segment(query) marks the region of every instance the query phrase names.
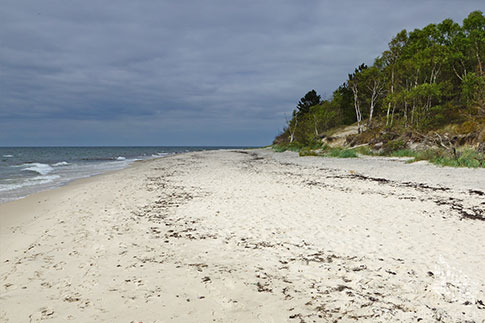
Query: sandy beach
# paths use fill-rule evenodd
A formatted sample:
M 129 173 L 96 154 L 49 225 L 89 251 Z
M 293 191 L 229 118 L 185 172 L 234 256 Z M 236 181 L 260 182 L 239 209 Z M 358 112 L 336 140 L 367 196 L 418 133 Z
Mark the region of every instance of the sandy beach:
M 485 169 L 442 168 L 423 163 L 409 164 L 400 159 L 369 157 L 350 159 L 303 157 L 291 152 L 275 153 L 267 149 L 194 152 L 136 163 L 126 169 L 74 182 L 64 187 L 0 205 L 0 321 L 5 322 L 144 322 L 393 322 L 485 322 Z

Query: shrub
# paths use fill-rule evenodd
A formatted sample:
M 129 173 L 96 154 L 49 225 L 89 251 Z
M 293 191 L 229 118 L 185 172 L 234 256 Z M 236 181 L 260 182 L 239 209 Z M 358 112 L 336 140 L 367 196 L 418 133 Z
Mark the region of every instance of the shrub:
M 466 121 L 459 126 L 457 130 L 459 134 L 467 134 L 472 133 L 478 130 L 480 130 L 479 125 L 474 121 L 469 120 L 467 121 Z
M 418 153 L 416 151 L 409 149 L 398 149 L 400 150 L 393 151 L 388 154 L 388 156 L 395 157 L 416 157 Z
M 401 150 L 406 148 L 406 142 L 402 139 L 397 139 L 395 140 L 391 140 L 387 142 L 387 143 L 383 145 L 383 150 L 385 154 L 388 154 L 395 151 Z
M 354 151 L 356 150 L 350 149 L 334 148 L 330 150 L 329 155 L 330 157 L 345 158 L 355 158 L 357 157 L 357 153 Z
M 275 152 L 283 152 L 287 150 L 287 146 L 285 145 L 273 145 L 272 148 Z
M 356 151 L 352 149 L 345 149 L 340 152 L 338 157 L 343 158 L 354 158 L 358 157 Z
M 308 149 L 304 149 L 300 150 L 299 155 L 300 156 L 319 156 L 319 155 L 315 150 L 311 150 L 307 148 Z

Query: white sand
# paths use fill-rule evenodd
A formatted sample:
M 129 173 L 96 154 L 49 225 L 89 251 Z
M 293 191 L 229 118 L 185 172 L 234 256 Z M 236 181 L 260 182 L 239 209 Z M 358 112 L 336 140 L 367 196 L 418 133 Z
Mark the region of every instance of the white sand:
M 189 153 L 136 164 L 128 169 L 76 182 L 62 188 L 33 195 L 24 199 L 0 205 L 0 322 L 34 322 L 45 319 L 55 322 L 251 322 L 310 322 L 345 321 L 391 322 L 404 321 L 485 322 L 485 221 L 465 217 L 485 214 L 485 170 L 441 168 L 425 164 L 406 164 L 402 161 L 377 158 L 337 159 L 310 157 L 300 158 L 294 153 L 273 153 L 269 149 L 239 152 L 227 151 Z

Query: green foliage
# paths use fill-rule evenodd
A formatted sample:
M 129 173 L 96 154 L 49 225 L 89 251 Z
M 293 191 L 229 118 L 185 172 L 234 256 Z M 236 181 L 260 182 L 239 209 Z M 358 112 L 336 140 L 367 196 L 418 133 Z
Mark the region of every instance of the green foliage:
M 282 145 L 273 145 L 272 147 L 273 151 L 278 152 L 283 152 L 289 149 L 287 148 L 289 147 Z
M 482 106 L 483 109 L 485 98 L 485 76 L 479 76 L 474 73 L 467 73 L 463 78 L 461 88 L 461 97 L 463 101 L 466 106 L 470 107 L 474 105 Z
M 304 151 L 317 150 L 322 149 L 322 145 L 320 142 L 314 141 L 312 141 L 307 144 L 308 145 L 303 145 L 299 143 L 295 143 L 284 146 L 286 149 L 287 150 L 299 152 Z
M 330 157 L 347 158 L 354 158 L 358 157 L 356 151 L 352 149 L 334 148 L 330 150 L 329 155 Z
M 472 149 L 466 149 L 462 152 L 458 153 L 458 158 L 456 158 L 446 151 L 442 149 L 429 149 L 421 151 L 418 151 L 410 149 L 400 149 L 389 152 L 380 154 L 380 156 L 393 157 L 415 157 L 408 162 L 414 162 L 423 160 L 428 161 L 436 165 L 443 166 L 458 167 L 479 168 L 477 167 L 485 168 L 485 155 L 479 153 Z M 357 152 L 364 155 L 376 155 L 376 153 L 369 149 L 361 149 L 365 147 L 360 147 Z
M 320 147 L 322 145 L 317 145 L 315 144 L 307 146 L 304 145 L 298 142 L 292 142 L 294 143 L 280 144 L 276 144 L 272 145 L 272 147 L 273 151 L 277 152 L 281 152 L 288 151 L 298 152 L 303 149 L 316 149 Z
M 406 143 L 404 140 L 400 139 L 395 139 L 397 140 L 392 140 L 387 142 L 383 147 L 384 152 L 386 153 L 390 153 L 396 151 L 402 150 L 406 147 Z
M 395 157 L 415 157 L 419 154 L 415 151 L 410 149 L 400 149 L 392 151 L 390 153 L 386 154 L 386 156 Z
M 463 123 L 457 127 L 456 128 L 457 133 L 462 134 L 468 134 L 476 132 L 481 132 L 479 131 L 485 130 L 485 120 L 482 120 L 482 122 L 479 122 L 479 120 L 468 120 Z
M 311 147 L 306 147 L 300 150 L 299 155 L 302 156 L 317 156 L 326 157 L 347 158 L 354 158 L 358 157 L 357 153 L 355 149 L 349 149 L 338 147 L 329 147 L 328 145 L 320 146 L 320 149 L 310 148 Z
M 307 92 L 305 96 L 301 98 L 297 105 L 297 110 L 298 108 L 297 114 L 298 116 L 302 116 L 308 113 L 310 109 L 310 107 L 317 105 L 321 103 L 321 99 L 320 95 L 317 94 L 315 90 L 310 90 L 312 91 Z
M 355 112 L 352 106 L 353 104 L 353 96 L 352 91 L 348 88 L 347 83 L 343 83 L 338 89 L 334 91 L 333 96 L 331 101 L 329 101 L 330 109 L 335 112 L 338 117 L 340 122 L 336 125 L 349 125 L 355 122 Z
M 320 153 L 316 150 L 314 150 L 308 147 L 305 147 L 299 151 L 299 156 L 320 156 Z
M 479 153 L 472 149 L 467 149 L 459 154 L 458 158 L 455 158 L 448 153 L 442 150 L 428 150 L 416 153 L 415 161 L 423 160 L 427 160 L 434 164 L 442 166 L 461 167 L 476 168 L 480 167 L 485 169 L 485 155 Z
M 405 133 L 427 133 L 473 120 L 483 119 L 485 115 L 485 17 L 481 11 L 474 11 L 466 17 L 461 25 L 449 19 L 411 31 L 402 30 L 389 43 L 389 47 L 369 66 L 362 64 L 349 74 L 345 82 L 334 91 L 331 99 L 322 101 L 319 95 L 312 89 L 299 101 L 286 130 L 276 138 L 274 143 L 288 145 L 292 139 L 291 147 L 275 149 L 299 149 L 318 144 L 321 134 L 328 133 L 330 129 L 359 122 L 367 125 L 370 130 L 384 130 L 394 135 L 388 138 L 380 134 L 363 132 L 352 139 L 353 144 L 370 143 L 377 135 L 386 143 L 383 147 L 383 154 L 387 155 L 416 157 L 440 163 L 462 165 L 474 165 L 478 159 L 467 154 L 458 158 L 434 151 L 415 153 L 407 150 L 404 140 L 398 140 Z M 313 148 L 301 154 L 322 154 L 328 156 L 357 153 L 366 154 L 375 154 L 368 149 L 354 150 L 350 153 L 327 149 L 315 152 Z M 470 127 L 462 127 L 459 132 L 465 135 Z M 365 119 L 370 117 L 372 109 L 372 122 Z
M 419 151 L 408 149 L 401 149 L 385 152 L 378 154 L 367 147 L 361 147 L 353 149 L 341 148 L 342 147 L 317 146 L 279 145 L 273 145 L 274 152 L 282 152 L 287 150 L 292 151 L 299 152 L 299 156 L 317 156 L 324 157 L 347 158 L 357 158 L 358 154 L 374 156 L 399 157 L 414 157 L 408 162 L 414 162 L 424 160 L 439 166 L 478 168 L 485 168 L 485 155 L 478 152 L 472 149 L 466 149 L 458 153 L 456 158 L 449 152 L 442 149 L 430 149 Z

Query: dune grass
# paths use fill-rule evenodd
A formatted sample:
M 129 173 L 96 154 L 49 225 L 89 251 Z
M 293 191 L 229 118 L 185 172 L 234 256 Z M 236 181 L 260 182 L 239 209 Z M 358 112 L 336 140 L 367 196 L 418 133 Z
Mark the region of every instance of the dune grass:
M 479 168 L 485 168 L 485 155 L 479 153 L 472 149 L 465 149 L 462 151 L 457 153 L 457 157 L 450 155 L 448 152 L 436 150 L 428 150 L 420 152 L 417 152 L 414 161 L 426 160 L 436 165 L 445 166 L 456 167 Z
M 287 150 L 291 151 L 298 152 L 300 156 L 316 156 L 342 158 L 355 158 L 359 155 L 379 156 L 390 157 L 413 157 L 407 162 L 412 163 L 418 161 L 425 160 L 435 165 L 453 167 L 481 168 L 485 168 L 485 155 L 478 152 L 470 148 L 465 148 L 457 152 L 456 157 L 449 152 L 442 149 L 430 149 L 419 151 L 408 149 L 400 149 L 384 153 L 378 153 L 366 146 L 354 148 L 331 147 L 327 145 L 321 145 L 301 146 L 297 144 L 291 145 L 273 145 L 272 147 L 275 152 L 282 152 Z
M 327 145 L 324 145 L 317 149 L 304 148 L 299 151 L 299 156 L 320 156 L 324 157 L 347 158 L 354 158 L 358 157 L 357 153 L 356 153 L 355 149 L 349 149 L 338 147 L 331 147 Z

